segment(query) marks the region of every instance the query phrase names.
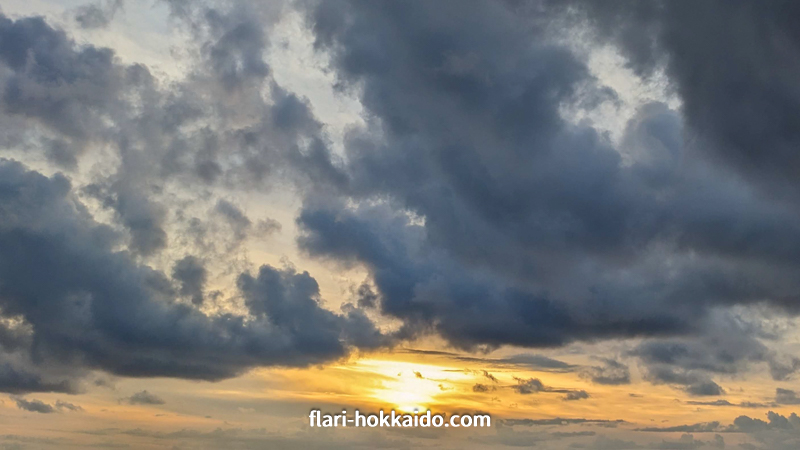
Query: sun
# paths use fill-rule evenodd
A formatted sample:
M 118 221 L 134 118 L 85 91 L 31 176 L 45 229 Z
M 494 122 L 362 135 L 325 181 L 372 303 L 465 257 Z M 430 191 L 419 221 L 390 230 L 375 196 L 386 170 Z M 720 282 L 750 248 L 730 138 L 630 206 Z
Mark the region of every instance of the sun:
M 439 398 L 443 393 L 441 384 L 468 377 L 455 369 L 432 365 L 409 362 L 378 360 L 362 360 L 358 362 L 363 369 L 384 375 L 384 380 L 379 387 L 374 388 L 367 394 L 379 401 L 393 405 L 394 409 L 405 412 L 425 411 L 432 408 L 440 403 Z

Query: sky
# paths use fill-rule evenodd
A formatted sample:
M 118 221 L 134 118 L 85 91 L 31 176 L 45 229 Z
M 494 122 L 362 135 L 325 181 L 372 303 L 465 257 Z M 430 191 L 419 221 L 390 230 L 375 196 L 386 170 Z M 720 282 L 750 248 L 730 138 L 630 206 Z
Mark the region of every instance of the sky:
M 393 448 L 678 449 L 782 450 L 800 447 L 800 188 L 800 4 L 790 1 L 564 1 L 150 0 L 4 0 L 0 6 L 0 449 L 127 448 L 137 449 Z M 318 428 L 308 424 L 311 409 L 491 414 L 491 428 Z

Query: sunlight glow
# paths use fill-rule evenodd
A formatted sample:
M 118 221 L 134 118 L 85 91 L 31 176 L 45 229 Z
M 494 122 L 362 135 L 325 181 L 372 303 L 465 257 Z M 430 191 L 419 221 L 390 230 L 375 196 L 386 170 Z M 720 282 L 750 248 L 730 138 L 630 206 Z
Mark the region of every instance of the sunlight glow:
M 454 368 L 407 362 L 379 360 L 362 360 L 357 363 L 362 369 L 388 377 L 392 380 L 382 382 L 379 387 L 369 390 L 366 394 L 379 401 L 388 403 L 397 409 L 405 412 L 424 411 L 440 403 L 439 398 L 443 393 L 442 386 L 455 381 L 469 380 L 471 376 Z

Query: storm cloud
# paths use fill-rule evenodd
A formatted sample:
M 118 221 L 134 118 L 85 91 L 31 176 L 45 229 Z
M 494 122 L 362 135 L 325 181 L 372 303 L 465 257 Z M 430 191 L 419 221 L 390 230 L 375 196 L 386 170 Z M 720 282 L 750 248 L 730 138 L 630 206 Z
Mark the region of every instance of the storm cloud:
M 337 360 L 356 348 L 368 350 L 434 334 L 456 349 L 489 351 L 504 346 L 547 348 L 612 339 L 639 339 L 624 356 L 637 361 L 645 380 L 699 395 L 724 395 L 724 378 L 763 364 L 777 381 L 791 378 L 800 367 L 797 358 L 770 349 L 777 337 L 737 318 L 733 308 L 764 308 L 794 317 L 800 310 L 800 209 L 797 201 L 798 69 L 793 63 L 800 49 L 793 3 L 777 1 L 761 9 L 741 3 L 607 2 L 472 2 L 381 2 L 323 0 L 281 4 L 167 2 L 172 16 L 196 45 L 183 78 L 165 83 L 145 65 L 123 63 L 111 49 L 81 44 L 40 17 L 0 18 L 1 143 L 13 159 L 37 158 L 51 170 L 6 159 L 0 165 L 0 308 L 0 372 L 0 390 L 74 392 L 93 369 L 126 376 L 164 376 L 216 380 L 268 365 L 300 367 Z M 337 313 L 325 307 L 316 278 L 301 268 L 216 263 L 215 256 L 235 253 L 249 237 L 280 229 L 279 222 L 254 217 L 233 194 L 265 192 L 283 185 L 299 197 L 296 245 L 304 254 L 342 267 L 363 268 L 369 277 Z M 337 89 L 359 100 L 363 122 L 347 129 L 339 152 L 309 99 L 280 84 L 265 56 L 271 47 L 270 28 L 289 9 L 302 15 Z M 581 116 L 623 100 L 551 24 L 586 28 L 597 42 L 612 45 L 641 80 L 663 76 L 674 99 L 648 99 L 632 108 L 616 138 Z M 620 385 L 632 381 L 628 364 L 610 358 L 584 369 L 534 354 L 485 360 L 578 373 L 597 384 Z M 232 277 L 229 296 L 243 306 L 240 314 L 205 312 L 212 270 Z M 116 1 L 86 5 L 74 13 L 83 28 L 105 27 L 123 3 Z M 398 330 L 387 334 L 372 323 L 371 313 L 398 321 Z M 532 378 L 514 387 L 521 393 L 542 391 Z M 106 151 L 116 165 L 90 167 Z M 228 241 L 211 242 L 215 227 L 228 231 Z M 570 391 L 566 399 L 587 398 L 585 391 Z
M 208 316 L 188 304 L 176 302 L 178 295 L 165 274 L 136 262 L 128 252 L 114 250 L 115 234 L 107 226 L 95 223 L 71 192 L 69 180 L 62 175 L 47 177 L 8 160 L 0 162 L 0 208 L 3 212 L 0 233 L 0 308 L 5 316 L 21 318 L 28 339 L 21 339 L 16 347 L 3 347 L 0 357 L 4 363 L 0 386 L 9 392 L 45 390 L 70 391 L 72 380 L 88 369 L 100 369 L 114 374 L 138 377 L 165 376 L 212 380 L 235 376 L 251 367 L 267 365 L 304 366 L 345 357 L 351 344 L 371 349 L 389 342 L 355 306 L 338 315 L 320 306 L 319 286 L 309 274 L 262 265 L 257 276 L 242 273 L 238 283 L 253 321 L 230 313 Z
M 320 1 L 307 3 L 307 21 L 315 32 L 317 49 L 331 56 L 331 67 L 343 89 L 354 89 L 369 115 L 365 125 L 348 133 L 340 176 L 339 192 L 309 195 L 297 222 L 303 232 L 297 243 L 310 255 L 368 269 L 381 313 L 403 320 L 406 336 L 437 333 L 458 349 L 491 349 L 504 345 L 555 347 L 582 340 L 651 337 L 634 355 L 642 359 L 647 380 L 674 385 L 692 395 L 721 395 L 726 391 L 712 377 L 747 370 L 753 363 L 767 363 L 776 378 L 792 374 L 794 365 L 765 347 L 757 331 L 725 324 L 726 308 L 768 305 L 796 315 L 800 210 L 792 199 L 777 195 L 773 183 L 791 183 L 793 118 L 795 68 L 779 63 L 797 52 L 797 37 L 780 11 L 791 7 L 784 3 L 760 11 L 708 1 L 696 16 L 693 6 L 654 2 L 635 7 L 624 2 L 583 5 L 568 10 L 545 2 L 478 2 L 466 9 L 454 2 L 388 4 L 369 2 Z M 647 79 L 663 68 L 681 102 L 678 108 L 659 102 L 641 103 L 617 140 L 611 139 L 589 121 L 571 122 L 560 112 L 566 107 L 589 109 L 618 101 L 612 89 L 592 74 L 579 54 L 553 40 L 548 18 L 577 19 L 620 48 L 630 67 Z M 743 41 L 760 24 L 772 24 L 785 46 L 769 45 L 769 52 L 747 62 L 747 73 L 732 72 L 730 58 L 745 58 L 757 48 Z M 675 348 L 686 355 L 661 361 L 650 349 L 671 345 L 670 336 L 703 336 L 696 350 Z M 776 84 L 753 80 L 757 60 L 783 81 Z M 758 16 L 743 35 L 735 34 L 745 9 Z M 629 379 L 620 367 L 613 384 Z M 597 368 L 594 378 L 611 383 Z M 736 105 L 729 90 L 742 94 Z M 747 100 L 758 95 L 755 109 Z M 714 27 L 702 25 L 714 16 Z M 740 344 L 724 344 L 729 336 Z

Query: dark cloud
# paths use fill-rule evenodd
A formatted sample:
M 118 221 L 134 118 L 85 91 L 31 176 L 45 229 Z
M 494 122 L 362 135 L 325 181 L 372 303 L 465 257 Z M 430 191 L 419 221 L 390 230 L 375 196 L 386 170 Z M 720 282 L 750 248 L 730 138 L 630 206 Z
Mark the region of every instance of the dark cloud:
M 554 426 L 552 425 L 562 426 L 578 424 L 585 424 L 616 425 L 626 423 L 622 420 L 593 419 L 579 418 L 554 418 L 550 419 L 503 419 L 502 422 L 508 426 Z
M 27 358 L 16 355 L 10 355 L 0 352 L 0 391 L 15 394 L 21 394 L 29 392 L 54 392 L 75 393 L 80 389 L 79 385 L 67 374 L 54 373 L 50 374 L 43 372 L 35 367 L 30 361 L 26 361 Z
M 576 391 L 568 392 L 563 398 L 564 401 L 574 401 L 586 399 L 590 398 L 590 395 L 586 391 L 582 390 L 578 390 Z
M 678 440 L 668 440 L 666 439 L 661 442 L 651 444 L 649 448 L 657 449 L 680 450 L 689 450 L 709 446 L 712 448 L 725 448 L 724 439 L 719 435 L 715 435 L 715 440 L 709 442 L 697 439 L 691 434 L 683 434 Z
M 457 361 L 503 367 L 508 366 L 517 366 L 527 368 L 538 371 L 551 372 L 570 372 L 575 370 L 579 367 L 562 361 L 547 357 L 543 355 L 531 354 L 518 354 L 500 358 L 485 358 L 469 356 L 456 353 L 442 351 L 409 349 L 404 349 L 405 352 L 422 355 L 435 356 L 440 356 Z
M 378 297 L 375 293 L 370 285 L 366 283 L 362 283 L 358 288 L 356 292 L 358 306 L 364 308 L 375 308 L 377 305 Z
M 635 431 L 652 432 L 679 432 L 688 433 L 711 432 L 718 431 L 720 428 L 720 422 L 714 421 L 715 422 L 699 423 L 691 425 L 682 425 L 662 428 L 656 427 L 639 428 Z
M 736 404 L 732 403 L 727 400 L 720 399 L 718 400 L 705 402 L 703 401 L 688 401 L 685 403 L 689 405 L 700 406 L 725 407 L 757 408 L 764 408 L 773 407 L 776 405 L 773 403 L 769 404 L 767 403 L 743 402 Z
M 621 439 L 610 438 L 603 436 L 599 436 L 593 443 L 588 446 L 584 446 L 584 448 L 595 450 L 611 450 L 634 449 L 642 448 L 640 445 L 632 441 L 628 441 Z
M 719 306 L 770 304 L 796 312 L 796 250 L 800 245 L 799 211 L 785 201 L 765 195 L 754 182 L 697 152 L 698 141 L 687 140 L 684 116 L 661 102 L 643 105 L 630 120 L 618 144 L 586 123 L 569 123 L 559 111 L 566 105 L 582 107 L 589 97 L 599 102 L 613 98 L 572 51 L 549 40 L 548 14 L 562 14 L 562 8 L 527 9 L 517 3 L 480 2 L 468 9 L 455 2 L 393 4 L 322 1 L 305 4 L 307 19 L 315 33 L 317 49 L 327 53 L 341 87 L 357 92 L 369 119 L 363 128 L 351 131 L 345 143 L 346 160 L 330 184 L 339 190 L 309 195 L 297 222 L 303 232 L 298 244 L 311 255 L 366 267 L 380 298 L 380 312 L 403 321 L 406 336 L 434 332 L 461 349 L 492 348 L 506 344 L 530 347 L 560 346 L 573 341 L 629 337 L 704 334 Z M 766 349 L 756 349 L 753 340 L 744 351 L 755 351 L 729 365 L 712 357 L 715 367 L 689 370 L 655 367 L 649 379 L 678 384 L 694 395 L 719 395 L 723 391 L 710 374 L 746 369 L 760 351 L 766 362 Z M 641 6 L 619 17 L 628 20 L 661 14 L 662 7 Z M 641 40 L 640 54 L 659 48 L 653 40 Z M 735 130 L 753 130 L 739 122 Z
M 523 395 L 542 392 L 547 389 L 541 381 L 541 380 L 535 378 L 525 379 L 516 378 L 517 385 L 512 386 L 512 389 Z
M 80 6 L 74 11 L 74 18 L 81 28 L 87 29 L 102 28 L 107 26 L 113 19 L 117 12 L 123 8 L 124 4 L 124 0 L 107 0 L 104 2 L 92 3 Z
M 796 405 L 800 404 L 800 398 L 795 391 L 781 388 L 776 389 L 775 403 L 783 405 Z
M 125 402 L 132 405 L 160 405 L 165 404 L 165 401 L 160 397 L 154 394 L 147 391 L 148 390 L 143 390 L 132 395 L 122 400 Z
M 750 322 L 735 314 L 716 314 L 711 319 L 703 335 L 689 338 L 673 339 L 658 339 L 644 341 L 631 351 L 630 355 L 638 357 L 643 367 L 645 378 L 654 383 L 676 385 L 692 395 L 720 395 L 725 392 L 712 378 L 718 375 L 732 375 L 745 372 L 754 364 L 764 364 L 770 367 L 773 375 L 776 379 L 789 376 L 794 369 L 785 366 L 784 359 L 775 352 L 770 350 L 762 341 L 766 339 L 772 340 L 758 323 Z M 785 369 L 778 374 L 774 368 L 780 365 Z
M 215 212 L 221 214 L 232 230 L 236 241 L 239 242 L 243 240 L 251 227 L 252 223 L 245 213 L 235 205 L 223 199 L 220 199 L 215 206 Z
M 84 410 L 81 406 L 59 400 L 57 400 L 55 404 L 56 409 L 63 411 L 65 410 L 73 412 L 81 412 Z
M 88 369 L 99 369 L 123 376 L 163 376 L 213 380 L 234 376 L 252 367 L 264 365 L 305 366 L 344 357 L 352 346 L 374 348 L 391 343 L 359 309 L 347 305 L 339 315 L 321 307 L 317 282 L 306 272 L 262 266 L 256 276 L 243 272 L 237 283 L 252 318 L 228 314 L 208 316 L 193 307 L 173 301 L 177 294 L 165 274 L 137 263 L 128 252 L 115 250 L 115 235 L 107 226 L 96 223 L 72 194 L 69 180 L 60 174 L 49 178 L 13 162 L 0 161 L 0 210 L 4 211 L 0 225 L 0 309 L 6 317 L 18 317 L 31 334 L 28 346 L 9 354 L 0 351 L 0 387 L 9 392 L 50 390 L 69 391 Z
M 15 401 L 18 408 L 26 411 L 40 413 L 44 414 L 55 413 L 56 409 L 51 405 L 35 399 L 30 400 L 26 400 L 18 397 Z
M 766 444 L 768 449 L 790 449 L 797 443 L 797 439 L 800 434 L 800 418 L 793 412 L 787 417 L 769 410 L 766 415 L 767 421 L 743 415 L 736 418 L 732 424 L 725 426 L 717 422 L 700 423 L 691 425 L 683 425 L 668 427 L 657 427 L 639 428 L 634 431 L 664 433 L 673 433 L 677 432 L 688 433 L 745 433 L 754 435 L 759 442 Z M 722 448 L 721 444 L 724 440 L 716 439 L 708 444 Z
M 183 296 L 189 297 L 194 305 L 199 305 L 203 303 L 204 293 L 204 289 L 207 279 L 207 272 L 202 261 L 193 256 L 189 255 L 176 262 L 173 267 L 172 278 L 180 283 L 180 288 L 179 293 Z
M 772 358 L 768 361 L 770 373 L 774 380 L 781 381 L 788 379 L 800 369 L 800 358 L 792 357 L 787 358 Z
M 800 367 L 796 358 L 772 352 L 760 330 L 728 319 L 731 306 L 763 306 L 792 315 L 798 313 L 800 217 L 796 196 L 798 123 L 797 67 L 789 63 L 798 52 L 794 4 L 776 1 L 765 8 L 711 1 L 701 5 L 646 2 L 561 3 L 477 2 L 465 9 L 460 2 L 370 2 L 325 0 L 297 3 L 340 89 L 359 96 L 365 124 L 347 131 L 343 155 L 335 154 L 309 100 L 278 85 L 265 58 L 270 49 L 269 28 L 280 17 L 282 5 L 233 2 L 217 9 L 201 2 L 169 1 L 172 15 L 192 38 L 187 77 L 163 84 L 144 65 L 122 63 L 111 50 L 78 43 L 40 18 L 0 19 L 0 112 L 3 146 L 40 152 L 52 165 L 77 174 L 95 147 L 111 153 L 119 165 L 92 175 L 77 195 L 64 175 L 45 176 L 9 162 L 0 164 L 0 305 L 4 317 L 22 317 L 22 329 L 0 328 L 0 389 L 11 391 L 76 391 L 75 381 L 96 369 L 127 376 L 176 376 L 210 380 L 233 376 L 258 365 L 306 366 L 344 357 L 352 346 L 369 349 L 434 332 L 458 349 L 489 351 L 505 345 L 540 348 L 607 339 L 643 338 L 629 356 L 639 360 L 646 380 L 672 385 L 692 395 L 722 395 L 717 377 L 735 375 L 757 364 L 767 365 L 776 380 L 789 379 Z M 213 226 L 185 211 L 181 197 L 200 197 L 227 226 L 236 242 L 278 228 L 273 221 L 252 222 L 233 199 L 218 199 L 210 189 L 257 190 L 289 180 L 303 198 L 298 246 L 309 255 L 368 270 L 369 278 L 338 314 L 323 308 L 315 278 L 297 269 L 262 266 L 256 274 L 236 269 L 236 289 L 249 315 L 206 315 L 195 307 L 204 297 L 206 254 L 176 262 L 169 275 L 150 266 L 182 233 L 170 233 L 175 220 L 199 237 Z M 657 101 L 639 106 L 616 141 L 588 121 L 573 122 L 563 111 L 618 104 L 620 98 L 588 69 L 586 58 L 554 34 L 553 23 L 592 27 L 600 41 L 613 43 L 639 76 L 656 76 L 661 68 L 680 105 L 679 110 Z M 613 359 L 585 369 L 539 355 L 524 354 L 481 361 L 581 374 L 599 384 L 625 384 L 630 369 Z M 80 7 L 75 20 L 89 28 L 106 25 L 122 2 L 111 1 Z M 361 308 L 400 320 L 398 334 L 385 337 Z M 513 387 L 519 391 L 540 392 L 533 378 Z M 110 212 L 107 225 L 92 216 L 95 212 Z
M 626 365 L 613 359 L 605 358 L 598 359 L 603 363 L 602 366 L 593 366 L 586 368 L 581 372 L 581 376 L 588 379 L 597 384 L 612 385 L 621 385 L 630 383 L 630 370 Z
M 576 2 L 599 32 L 613 41 L 625 52 L 631 66 L 644 74 L 663 67 L 681 100 L 683 113 L 691 130 L 707 142 L 701 148 L 715 158 L 762 182 L 793 190 L 797 188 L 797 172 L 800 162 L 795 148 L 800 138 L 798 115 L 800 104 L 796 89 L 796 81 L 800 68 L 783 62 L 797 58 L 800 36 L 797 32 L 798 5 L 791 1 L 776 1 L 763 8 L 744 2 L 709 1 L 699 5 L 668 2 L 635 2 L 620 1 L 599 3 Z
M 568 372 L 573 370 L 577 367 L 565 362 L 541 355 L 533 354 L 517 354 L 511 356 L 494 360 L 499 364 L 517 365 L 529 368 L 535 370 L 559 372 L 559 371 Z
M 674 369 L 668 366 L 657 365 L 648 368 L 645 377 L 647 380 L 655 384 L 666 384 L 675 385 L 681 388 L 688 394 L 694 396 L 719 396 L 725 394 L 724 389 L 715 382 L 704 372 L 678 369 Z
M 566 394 L 561 400 L 568 401 L 573 401 L 587 399 L 591 397 L 585 390 L 575 390 L 549 387 L 543 384 L 542 381 L 537 378 L 523 379 L 515 377 L 514 378 L 517 384 L 509 387 L 521 395 L 535 394 L 544 392 L 547 393 L 557 393 Z
M 491 390 L 494 390 L 489 386 L 484 384 L 478 383 L 477 383 L 472 387 L 472 391 L 478 393 L 485 393 Z

